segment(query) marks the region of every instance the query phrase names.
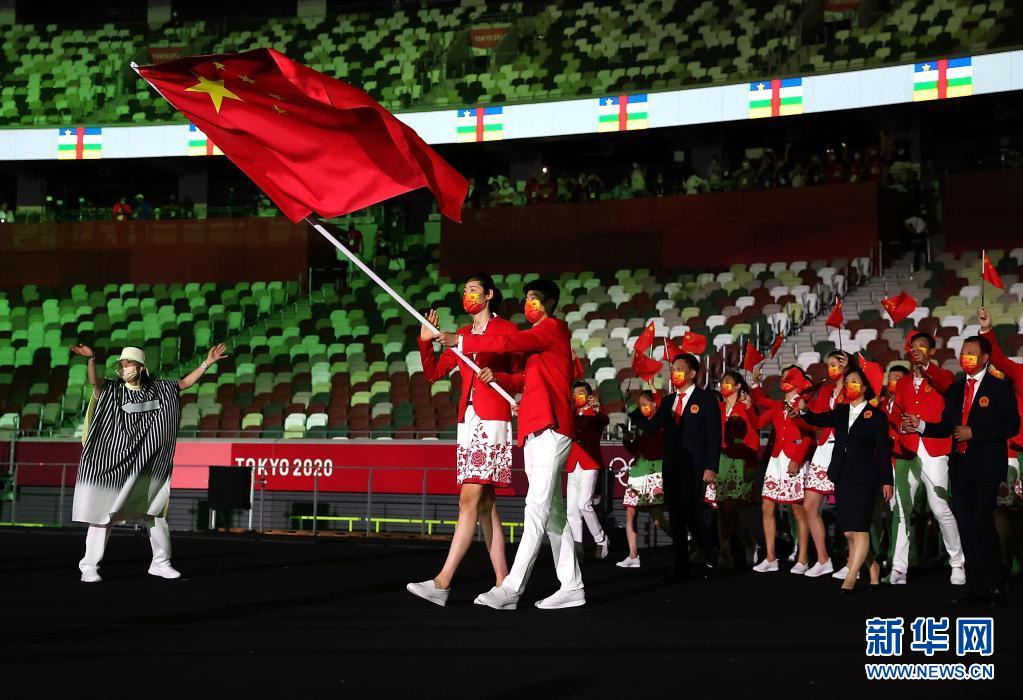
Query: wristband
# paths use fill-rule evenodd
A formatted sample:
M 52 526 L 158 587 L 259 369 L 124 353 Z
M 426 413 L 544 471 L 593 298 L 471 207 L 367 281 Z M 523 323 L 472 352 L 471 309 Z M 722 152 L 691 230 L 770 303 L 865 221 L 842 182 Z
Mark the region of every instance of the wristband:
M 206 370 L 209 368 L 209 364 L 207 361 L 203 361 L 200 365 L 201 369 Z

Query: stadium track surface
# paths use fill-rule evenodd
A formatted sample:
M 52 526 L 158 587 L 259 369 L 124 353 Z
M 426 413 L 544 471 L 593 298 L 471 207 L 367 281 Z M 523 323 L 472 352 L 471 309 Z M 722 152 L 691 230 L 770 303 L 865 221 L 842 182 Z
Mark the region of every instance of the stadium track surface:
M 114 532 L 102 570 L 103 584 L 80 584 L 76 567 L 84 543 L 82 530 L 3 530 L 0 534 L 0 677 L 8 697 L 117 696 L 208 697 L 234 691 L 253 697 L 364 697 L 611 698 L 661 689 L 680 699 L 691 693 L 757 693 L 757 697 L 851 696 L 900 697 L 926 692 L 928 698 L 996 696 L 1023 687 L 1023 592 L 1001 609 L 952 606 L 946 575 L 938 571 L 916 574 L 909 585 L 841 597 L 835 580 L 743 573 L 680 584 L 665 584 L 672 555 L 668 549 L 644 550 L 642 570 L 619 570 L 609 561 L 584 564 L 588 606 L 564 611 L 538 611 L 531 603 L 556 587 L 549 550 L 544 548 L 519 611 L 499 612 L 473 605 L 473 597 L 493 584 L 483 546 L 471 548 L 446 609 L 406 594 L 404 583 L 429 577 L 443 560 L 447 544 L 403 540 L 266 538 L 231 535 L 174 535 L 174 564 L 185 574 L 181 581 L 164 581 L 146 575 L 150 551 L 145 533 Z M 864 619 L 873 615 L 907 617 L 904 661 L 927 660 L 908 651 L 910 621 L 917 615 L 958 617 L 971 614 L 995 616 L 995 656 L 963 660 L 994 662 L 996 680 L 941 683 L 864 680 Z M 953 651 L 930 661 L 958 662 Z

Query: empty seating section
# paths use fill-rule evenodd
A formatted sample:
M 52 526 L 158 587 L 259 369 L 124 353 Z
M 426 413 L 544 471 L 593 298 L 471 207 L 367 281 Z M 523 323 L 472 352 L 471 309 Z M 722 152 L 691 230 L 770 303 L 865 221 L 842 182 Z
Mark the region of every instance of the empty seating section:
M 798 0 L 761 0 L 739 3 L 644 0 L 628 5 L 602 1 L 541 3 L 464 1 L 458 4 L 303 18 L 252 19 L 215 31 L 200 20 L 181 27 L 106 26 L 84 29 L 22 24 L 6 25 L 0 63 L 5 79 L 0 91 L 0 115 L 7 124 L 143 123 L 178 119 L 176 113 L 129 70 L 129 61 L 147 62 L 149 47 L 179 46 L 189 55 L 273 47 L 321 71 L 360 86 L 392 110 L 521 101 L 666 89 L 686 85 L 745 81 L 780 75 L 808 74 L 982 51 L 1019 44 L 1023 35 L 1023 12 L 1008 0 L 914 0 L 894 4 L 895 10 L 848 23 L 825 24 L 818 33 L 798 31 L 805 3 Z M 506 38 L 492 60 L 473 56 L 467 45 L 469 28 L 507 26 Z
M 112 372 L 112 360 L 123 345 L 143 346 L 155 374 L 176 379 L 193 369 L 210 345 L 225 338 L 231 353 L 182 396 L 181 436 L 282 438 L 323 437 L 423 438 L 454 437 L 460 378 L 457 372 L 431 385 L 426 381 L 416 341 L 419 325 L 366 278 L 357 275 L 340 291 L 328 285 L 310 295 L 295 282 L 243 283 L 230 286 L 209 284 L 76 286 L 62 291 L 27 287 L 0 293 L 0 424 L 18 424 L 23 434 L 72 434 L 79 429 L 88 393 L 84 361 L 71 361 L 67 347 L 78 340 L 94 347 Z M 656 274 L 644 269 L 562 274 L 558 281 L 563 293 L 559 312 L 571 329 L 573 346 L 614 425 L 624 424 L 626 406 L 644 386 L 631 369 L 632 346 L 651 319 L 659 336 L 679 341 L 688 330 L 708 338 L 707 367 L 712 378 L 739 362 L 739 350 L 750 337 L 768 345 L 776 332 L 793 328 L 820 310 L 820 290 L 834 289 L 846 260 L 740 264 L 713 272 Z M 968 257 L 915 277 L 916 293 L 943 327 L 972 314 L 964 306 L 976 265 Z M 466 320 L 460 306 L 461 281 L 447 279 L 433 268 L 392 273 L 391 282 L 417 309 L 437 308 L 442 328 L 455 328 Z M 1000 299 L 989 293 L 989 305 L 1012 352 L 1022 309 L 1013 256 L 992 254 L 1015 287 Z M 522 286 L 532 276 L 513 274 L 494 277 L 506 300 L 502 314 L 521 327 L 526 323 L 521 312 Z M 888 324 L 865 309 L 846 331 L 866 340 L 866 329 Z M 898 350 L 902 335 L 878 328 L 877 338 L 891 338 L 891 350 Z M 852 260 L 850 269 L 864 268 L 868 261 Z M 652 354 L 663 359 L 663 344 L 658 342 Z M 824 352 L 829 346 L 824 340 L 815 351 Z

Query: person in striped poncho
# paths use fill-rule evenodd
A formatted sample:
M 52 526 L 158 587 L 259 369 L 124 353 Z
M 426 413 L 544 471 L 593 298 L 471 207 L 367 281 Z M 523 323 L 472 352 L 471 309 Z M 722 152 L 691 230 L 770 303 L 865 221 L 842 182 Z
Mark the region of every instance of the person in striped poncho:
M 113 522 L 142 518 L 150 535 L 153 557 L 148 573 L 166 579 L 180 578 L 180 573 L 171 566 L 169 529 L 166 517 L 170 490 L 170 478 L 180 417 L 179 392 L 192 386 L 210 366 L 226 355 L 226 345 L 220 344 L 211 349 L 199 367 L 179 381 L 156 379 L 147 370 L 144 351 L 126 346 L 118 359 L 117 380 L 104 382 L 96 370 L 95 355 L 89 347 L 80 344 L 72 347 L 71 352 L 88 359 L 88 375 L 93 392 L 83 434 L 83 448 L 74 494 L 73 521 L 88 523 L 85 555 L 79 565 L 82 582 L 93 583 L 102 581 L 98 571 Z

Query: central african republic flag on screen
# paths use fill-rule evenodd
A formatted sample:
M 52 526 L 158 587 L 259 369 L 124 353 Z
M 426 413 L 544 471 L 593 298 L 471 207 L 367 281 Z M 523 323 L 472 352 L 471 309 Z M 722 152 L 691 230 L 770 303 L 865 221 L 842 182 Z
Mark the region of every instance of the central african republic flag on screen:
M 223 155 L 223 152 L 210 141 L 206 134 L 198 129 L 194 124 L 189 124 L 188 145 L 187 151 L 189 156 L 200 156 Z
M 102 127 L 66 127 L 58 130 L 57 145 L 57 159 L 101 159 L 102 143 Z
M 972 57 L 947 59 L 918 63 L 914 64 L 913 87 L 913 101 L 922 101 L 967 96 L 973 94 L 972 71 Z
M 597 132 L 603 132 L 635 130 L 648 128 L 649 117 L 648 106 L 648 96 L 644 94 L 609 96 L 603 97 L 598 100 L 598 119 Z
M 463 109 L 457 112 L 456 133 L 456 142 L 474 142 L 498 140 L 503 139 L 503 107 L 483 107 Z
M 790 115 L 803 113 L 803 91 L 802 78 L 764 80 L 750 83 L 748 114 L 749 118 L 757 118 Z

